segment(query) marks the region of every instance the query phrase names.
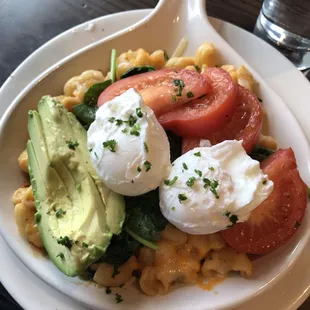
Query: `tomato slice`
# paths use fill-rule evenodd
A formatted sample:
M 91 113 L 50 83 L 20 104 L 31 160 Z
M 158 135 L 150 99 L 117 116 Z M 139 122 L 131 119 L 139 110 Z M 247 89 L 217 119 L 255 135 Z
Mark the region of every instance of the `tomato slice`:
M 249 219 L 245 222 L 236 224 L 233 228 L 221 231 L 221 235 L 229 245 L 237 251 L 252 254 L 266 254 L 276 249 L 288 241 L 296 231 L 300 224 L 304 216 L 307 203 L 307 187 L 300 177 L 297 167 L 295 157 L 291 148 L 287 149 L 279 150 L 261 163 L 262 169 L 274 183 L 274 187 L 273 191 L 266 200 L 251 212 Z
M 212 145 L 228 140 L 243 140 L 243 146 L 249 154 L 259 139 L 262 126 L 263 116 L 261 105 L 256 96 L 251 92 L 245 88 L 239 85 L 239 92 L 238 105 L 234 114 L 230 122 L 224 126 L 221 130 L 214 132 L 204 138 L 210 140 Z M 182 142 L 182 152 L 184 153 L 198 146 L 200 141 L 200 140 L 184 138 Z
M 171 69 L 169 68 L 141 74 L 126 78 L 118 81 L 114 83 L 101 93 L 98 99 L 98 107 L 118 96 L 127 90 L 133 88 L 143 97 L 145 104 L 149 106 L 154 112 L 157 117 L 163 113 L 206 94 L 211 91 L 211 87 L 206 77 L 193 70 L 181 69 Z M 176 85 L 177 83 L 181 83 L 181 85 Z
M 231 77 L 227 72 L 219 68 L 208 68 L 203 74 L 212 86 L 212 91 L 203 98 L 195 100 L 185 105 L 180 106 L 168 112 L 161 115 L 158 119 L 164 129 L 169 130 L 183 137 L 207 137 L 212 132 L 218 130 L 230 120 L 236 109 L 237 105 L 237 97 L 238 89 Z

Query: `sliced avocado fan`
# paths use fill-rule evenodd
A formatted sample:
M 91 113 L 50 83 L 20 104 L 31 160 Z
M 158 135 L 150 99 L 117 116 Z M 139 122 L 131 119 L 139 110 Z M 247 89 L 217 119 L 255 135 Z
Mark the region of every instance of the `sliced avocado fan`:
M 28 130 L 30 138 L 27 144 L 27 150 L 29 161 L 29 172 L 34 195 L 37 212 L 35 216 L 44 246 L 55 265 L 64 273 L 69 276 L 75 276 L 81 274 L 93 263 L 102 257 L 106 250 L 113 235 L 121 232 L 125 216 L 125 206 L 123 197 L 113 192 L 106 187 L 97 174 L 91 163 L 89 152 L 87 148 L 87 133 L 72 113 L 68 112 L 61 104 L 49 96 L 43 96 L 38 105 L 38 111 L 29 111 L 28 118 Z

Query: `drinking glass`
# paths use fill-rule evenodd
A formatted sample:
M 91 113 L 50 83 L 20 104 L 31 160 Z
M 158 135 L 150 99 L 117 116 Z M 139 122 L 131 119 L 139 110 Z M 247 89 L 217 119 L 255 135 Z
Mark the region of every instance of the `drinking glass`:
M 283 53 L 301 70 L 306 69 L 310 67 L 310 0 L 265 0 L 255 26 L 254 33 L 276 47 Z

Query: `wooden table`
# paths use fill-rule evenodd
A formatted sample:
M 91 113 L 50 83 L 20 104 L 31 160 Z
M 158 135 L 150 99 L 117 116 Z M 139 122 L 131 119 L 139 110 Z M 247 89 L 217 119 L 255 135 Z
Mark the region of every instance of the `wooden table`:
M 158 0 L 26 0 L 0 0 L 0 27 L 1 31 L 0 40 L 0 86 L 19 64 L 34 51 L 43 44 L 60 33 L 78 24 L 94 18 L 122 11 L 137 9 L 153 8 L 157 4 Z M 258 15 L 263 1 L 261 0 L 207 0 L 207 8 L 209 16 L 214 16 L 237 25 L 249 31 L 253 30 Z M 20 309 L 5 290 L 3 287 L 0 287 L 0 309 L 5 310 L 11 310 Z M 308 299 L 299 310 L 310 310 L 310 299 Z M 279 310 L 277 309 L 265 309 L 268 310 Z

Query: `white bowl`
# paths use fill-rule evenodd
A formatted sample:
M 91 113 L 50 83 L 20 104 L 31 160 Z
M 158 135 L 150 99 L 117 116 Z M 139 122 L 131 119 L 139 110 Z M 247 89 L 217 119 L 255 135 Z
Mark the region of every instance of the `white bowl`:
M 22 261 L 36 274 L 42 279 L 60 291 L 92 307 L 100 309 L 219 309 L 233 307 L 244 302 L 281 279 L 291 268 L 294 262 L 303 249 L 310 235 L 310 231 L 306 228 L 310 225 L 310 213 L 308 208 L 302 224 L 295 236 L 284 246 L 271 254 L 256 260 L 254 264 L 254 276 L 249 281 L 233 275 L 215 288 L 217 293 L 204 291 L 195 286 L 178 286 L 167 296 L 147 297 L 134 288 L 130 288 L 125 292 L 118 290 L 124 298 L 124 303 L 116 304 L 113 296 L 106 295 L 103 289 L 98 288 L 93 285 L 82 285 L 83 281 L 66 277 L 48 260 L 42 257 L 34 256 L 30 245 L 18 233 L 14 218 L 11 196 L 16 189 L 22 184 L 25 177 L 20 171 L 17 164 L 17 157 L 24 148 L 28 137 L 26 128 L 28 110 L 35 108 L 39 98 L 44 94 L 59 95 L 62 91 L 62 86 L 68 78 L 86 69 L 107 69 L 109 64 L 109 50 L 100 48 L 96 42 L 88 52 L 80 56 L 68 56 L 65 65 L 59 68 L 59 64 L 52 67 L 26 87 L 7 110 L 0 123 L 0 159 L 1 183 L 0 192 L 1 196 L 0 223 L 0 231 L 5 240 Z M 309 184 L 310 177 L 309 170 L 309 149 L 308 144 L 298 124 L 285 105 L 276 107 L 265 98 L 264 105 L 267 111 L 271 125 L 271 134 L 276 137 L 282 147 L 293 146 L 303 179 Z M 176 42 L 169 42 L 164 46 L 158 46 L 152 41 L 144 40 L 143 46 L 140 42 L 123 42 L 123 46 L 117 46 L 118 52 L 142 46 L 149 51 L 158 48 L 164 48 L 170 51 L 174 48 Z M 40 81 L 40 85 L 36 85 Z

